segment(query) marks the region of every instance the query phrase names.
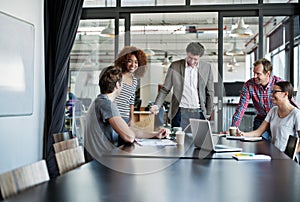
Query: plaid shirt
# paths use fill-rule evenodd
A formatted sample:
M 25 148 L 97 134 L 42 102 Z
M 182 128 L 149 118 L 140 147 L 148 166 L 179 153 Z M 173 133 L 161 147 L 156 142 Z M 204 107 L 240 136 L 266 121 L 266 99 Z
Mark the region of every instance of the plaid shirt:
M 252 99 L 253 104 L 257 114 L 256 118 L 264 119 L 269 111 L 273 107 L 273 103 L 271 101 L 271 91 L 274 84 L 278 81 L 282 81 L 282 79 L 278 77 L 274 76 L 271 76 L 268 84 L 265 88 L 261 85 L 260 84 L 256 84 L 254 78 L 249 79 L 243 86 L 240 96 L 240 100 L 232 119 L 232 126 L 239 126 L 245 111 L 247 108 L 250 99 Z

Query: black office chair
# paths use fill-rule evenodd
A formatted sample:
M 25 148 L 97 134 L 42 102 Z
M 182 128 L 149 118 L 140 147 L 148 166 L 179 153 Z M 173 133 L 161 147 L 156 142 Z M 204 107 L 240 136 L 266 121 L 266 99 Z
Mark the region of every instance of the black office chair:
M 299 141 L 299 138 L 298 138 L 294 136 L 290 135 L 288 139 L 287 145 L 285 150 L 284 153 L 289 156 L 292 160 L 295 160 L 296 155 Z

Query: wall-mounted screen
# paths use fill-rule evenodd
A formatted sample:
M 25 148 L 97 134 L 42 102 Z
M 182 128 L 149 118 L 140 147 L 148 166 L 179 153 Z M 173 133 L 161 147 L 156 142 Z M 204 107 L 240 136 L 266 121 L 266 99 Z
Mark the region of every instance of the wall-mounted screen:
M 4 13 L 0 11 L 0 25 L 1 29 L 0 34 L 0 116 L 10 116 L 29 115 L 33 113 L 34 80 L 34 26 L 29 23 Z

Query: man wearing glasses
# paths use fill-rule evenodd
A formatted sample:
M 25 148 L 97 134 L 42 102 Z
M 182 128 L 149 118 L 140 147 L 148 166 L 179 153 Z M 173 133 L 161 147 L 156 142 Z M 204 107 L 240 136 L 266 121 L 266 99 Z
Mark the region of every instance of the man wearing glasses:
M 184 130 L 189 124 L 189 118 L 195 118 L 202 119 L 209 118 L 213 107 L 214 87 L 214 83 L 212 67 L 210 64 L 200 60 L 204 53 L 204 49 L 203 45 L 197 42 L 191 42 L 186 48 L 187 57 L 184 59 L 172 62 L 168 70 L 164 83 L 157 96 L 154 104 L 150 110 L 152 113 L 157 114 L 165 99 L 169 93 L 173 88 L 173 92 L 170 109 L 168 116 L 171 121 L 172 127 L 182 127 Z
M 253 67 L 254 65 L 253 74 L 254 72 L 254 77 L 245 82 L 242 89 L 239 102 L 235 112 L 232 118 L 232 126 L 239 126 L 245 111 L 246 110 L 250 99 L 251 99 L 256 110 L 256 116 L 254 120 L 253 126 L 253 130 L 256 130 L 261 124 L 264 120 L 267 114 L 273 106 L 271 99 L 271 94 L 273 86 L 277 81 L 282 81 L 282 79 L 276 76 L 271 75 L 272 71 L 272 66 L 271 62 L 264 58 L 254 61 Z M 263 132 L 262 137 L 267 140 L 270 140 L 270 130 Z

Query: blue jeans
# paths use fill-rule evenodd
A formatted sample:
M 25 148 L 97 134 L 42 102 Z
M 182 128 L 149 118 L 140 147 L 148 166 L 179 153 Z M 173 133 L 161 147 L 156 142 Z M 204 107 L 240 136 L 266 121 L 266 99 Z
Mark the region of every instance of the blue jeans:
M 254 119 L 253 126 L 253 130 L 256 130 L 261 125 L 264 120 L 265 119 L 261 119 L 256 117 Z M 269 128 L 268 130 L 264 131 L 262 135 L 262 136 L 265 140 L 270 141 L 271 139 L 271 132 Z
M 201 119 L 203 119 L 204 121 L 205 118 L 202 112 L 191 112 L 183 110 L 182 110 L 179 108 L 175 116 L 172 120 L 171 123 L 172 127 L 182 127 L 182 130 L 184 130 L 185 128 L 186 130 L 186 132 L 190 132 L 191 131 L 189 127 L 189 129 L 186 129 L 190 124 L 189 121 L 190 118 Z

